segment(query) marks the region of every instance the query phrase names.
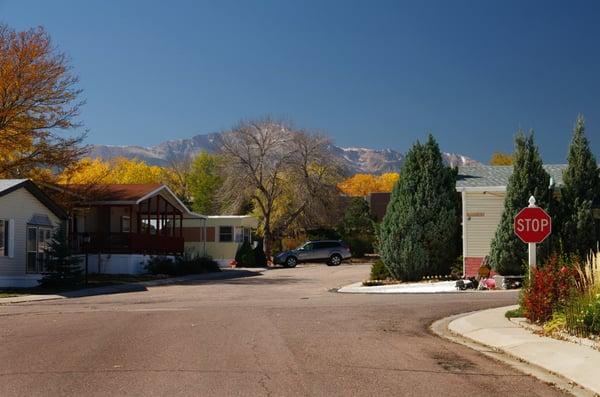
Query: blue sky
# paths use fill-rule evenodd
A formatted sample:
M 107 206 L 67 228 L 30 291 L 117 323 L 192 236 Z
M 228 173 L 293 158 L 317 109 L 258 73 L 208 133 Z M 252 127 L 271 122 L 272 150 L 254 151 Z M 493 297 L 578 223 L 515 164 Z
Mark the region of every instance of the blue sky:
M 406 150 L 413 142 L 431 132 L 437 137 L 443 150 L 463 153 L 486 163 L 493 151 L 511 151 L 515 130 L 533 128 L 545 162 L 564 162 L 572 125 L 578 113 L 584 113 L 595 154 L 600 154 L 600 2 L 590 1 L 339 1 L 66 1 L 0 0 L 0 20 L 19 30 L 43 24 L 59 47 L 69 55 L 87 101 L 81 117 L 89 130 L 88 143 L 153 145 L 165 140 L 228 129 L 239 120 L 267 115 L 292 120 L 296 126 L 328 133 L 337 145 Z

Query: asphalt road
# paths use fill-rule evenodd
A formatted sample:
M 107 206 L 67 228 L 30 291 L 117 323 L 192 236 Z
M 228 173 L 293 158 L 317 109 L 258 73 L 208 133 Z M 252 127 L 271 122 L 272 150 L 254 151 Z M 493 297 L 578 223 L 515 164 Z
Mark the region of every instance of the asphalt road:
M 0 396 L 108 395 L 279 396 L 440 396 L 553 396 L 561 393 L 551 387 L 464 347 L 441 339 L 431 334 L 427 327 L 435 320 L 456 313 L 516 303 L 516 292 L 491 292 L 427 295 L 360 295 L 335 293 L 328 290 L 367 278 L 369 267 L 364 265 L 344 265 L 334 268 L 321 265 L 307 265 L 292 269 L 270 270 L 259 276 L 228 280 L 196 282 L 180 285 L 156 287 L 141 292 L 13 305 L 0 306 Z

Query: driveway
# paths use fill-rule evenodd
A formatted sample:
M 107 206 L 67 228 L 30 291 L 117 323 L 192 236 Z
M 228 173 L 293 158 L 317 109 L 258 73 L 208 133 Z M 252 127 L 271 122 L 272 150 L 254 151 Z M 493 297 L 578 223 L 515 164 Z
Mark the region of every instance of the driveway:
M 303 396 L 368 396 L 379 395 L 402 396 L 561 395 L 554 388 L 466 348 L 438 338 L 428 331 L 429 323 L 451 314 L 516 303 L 516 292 L 504 292 L 422 295 L 373 295 L 333 293 L 329 290 L 366 278 L 369 272 L 368 265 L 344 265 L 337 267 L 318 265 L 301 265 L 294 269 L 274 269 L 257 276 L 229 280 L 192 282 L 180 285 L 149 287 L 148 291 L 4 306 L 0 306 L 0 395 L 112 395 Z

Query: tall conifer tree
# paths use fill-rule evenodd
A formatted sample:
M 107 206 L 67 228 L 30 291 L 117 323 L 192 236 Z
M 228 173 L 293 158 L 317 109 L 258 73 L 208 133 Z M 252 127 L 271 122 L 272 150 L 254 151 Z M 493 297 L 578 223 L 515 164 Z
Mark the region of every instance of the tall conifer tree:
M 527 260 L 527 245 L 520 240 L 514 233 L 513 222 L 514 217 L 522 208 L 527 206 L 529 197 L 533 195 L 536 199 L 537 206 L 547 209 L 549 200 L 549 181 L 550 177 L 543 167 L 542 161 L 532 133 L 526 136 L 520 131 L 515 140 L 515 148 L 513 172 L 509 178 L 502 217 L 491 244 L 490 261 L 493 268 L 501 274 L 506 275 L 522 274 L 524 266 Z
M 589 251 L 596 248 L 598 239 L 598 232 L 595 228 L 592 210 L 592 205 L 600 199 L 600 177 L 596 159 L 590 149 L 588 140 L 585 135 L 585 119 L 580 115 L 577 119 L 573 131 L 573 135 L 568 154 L 568 166 L 563 175 L 564 185 L 562 189 L 560 234 L 562 246 L 565 251 L 577 254 L 583 258 L 588 255 Z
M 380 254 L 386 266 L 395 278 L 408 281 L 421 279 L 425 275 L 447 274 L 452 261 L 456 258 L 459 237 L 458 198 L 456 191 L 456 182 L 457 170 L 444 165 L 438 144 L 431 135 L 425 145 L 417 142 L 407 154 L 401 172 L 402 177 L 394 187 L 386 215 L 383 220 L 380 228 L 379 239 Z

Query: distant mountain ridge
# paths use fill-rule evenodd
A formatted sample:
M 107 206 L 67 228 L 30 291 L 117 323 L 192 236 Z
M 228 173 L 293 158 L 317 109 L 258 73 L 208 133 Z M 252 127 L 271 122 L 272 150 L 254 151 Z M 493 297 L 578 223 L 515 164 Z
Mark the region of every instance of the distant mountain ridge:
M 220 133 L 211 133 L 198 135 L 185 139 L 169 140 L 152 147 L 128 146 L 92 145 L 90 155 L 94 158 L 110 159 L 116 157 L 123 157 L 142 160 L 152 165 L 167 165 L 172 158 L 182 158 L 196 154 L 203 150 L 212 153 L 219 151 L 218 141 Z M 391 149 L 347 148 L 331 145 L 330 150 L 333 156 L 337 158 L 349 173 L 372 173 L 399 172 L 404 160 L 404 153 Z M 463 155 L 452 153 L 443 153 L 444 162 L 453 166 L 476 165 L 481 164 L 473 159 Z

